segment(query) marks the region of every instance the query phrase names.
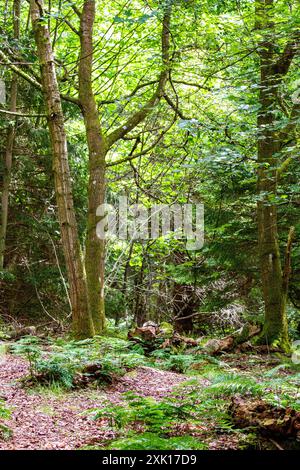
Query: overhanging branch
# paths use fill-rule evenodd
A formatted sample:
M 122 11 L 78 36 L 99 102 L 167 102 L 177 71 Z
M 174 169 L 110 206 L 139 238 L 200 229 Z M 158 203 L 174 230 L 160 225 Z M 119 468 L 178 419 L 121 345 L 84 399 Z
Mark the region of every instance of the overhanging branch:
M 122 138 L 144 120 L 150 113 L 160 100 L 162 98 L 169 74 L 170 68 L 170 28 L 171 14 L 172 8 L 170 3 L 166 8 L 163 19 L 161 42 L 162 46 L 162 70 L 159 76 L 157 88 L 152 96 L 144 106 L 130 117 L 126 122 L 108 135 L 106 140 L 109 149 L 117 141 Z
M 3 61 L 5 65 L 6 65 L 14 72 L 19 76 L 36 88 L 42 91 L 42 87 L 41 83 L 17 66 L 10 60 L 4 52 L 0 50 L 0 57 Z M 70 95 L 61 94 L 61 98 L 65 101 L 71 102 L 71 103 L 75 104 L 80 107 L 80 103 L 78 99 L 74 97 L 68 96 Z

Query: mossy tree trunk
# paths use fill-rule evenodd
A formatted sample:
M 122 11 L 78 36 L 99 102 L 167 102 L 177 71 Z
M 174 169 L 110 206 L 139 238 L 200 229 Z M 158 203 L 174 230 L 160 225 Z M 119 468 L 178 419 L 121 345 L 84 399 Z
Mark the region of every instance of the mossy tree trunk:
M 89 306 L 96 334 L 102 333 L 105 323 L 104 284 L 105 254 L 105 240 L 97 239 L 96 228 L 99 218 L 96 214 L 98 206 L 104 203 L 105 193 L 105 187 L 106 155 L 113 145 L 141 123 L 152 111 L 162 97 L 169 74 L 170 61 L 169 57 L 170 39 L 171 1 L 164 9 L 161 40 L 162 54 L 162 65 L 156 90 L 144 106 L 130 116 L 127 121 L 108 135 L 104 137 L 101 126 L 101 120 L 92 86 L 93 42 L 93 30 L 95 18 L 95 0 L 85 0 L 80 17 L 80 40 L 79 83 L 79 99 L 84 118 L 89 154 L 89 177 L 88 200 L 88 212 L 86 238 L 85 265 L 88 289 Z
M 104 203 L 105 191 L 105 169 L 106 143 L 102 134 L 101 125 L 96 102 L 92 87 L 93 37 L 93 28 L 95 16 L 95 1 L 89 0 L 84 2 L 84 4 L 80 20 L 80 38 L 81 46 L 79 68 L 79 98 L 82 108 L 84 118 L 89 154 L 88 210 L 86 236 L 85 257 L 85 266 L 87 278 L 89 306 L 94 326 L 95 332 L 98 334 L 103 331 L 105 324 L 104 281 L 105 240 L 99 239 L 96 233 L 96 226 L 99 219 L 96 214 L 97 207 Z
M 283 144 L 280 135 L 276 129 L 276 114 L 278 103 L 278 92 L 284 76 L 288 71 L 290 64 L 295 53 L 295 45 L 294 40 L 286 46 L 285 50 L 279 58 L 276 52 L 276 33 L 273 19 L 273 0 L 257 0 L 256 5 L 256 27 L 260 32 L 262 38 L 259 47 L 260 69 L 260 78 L 259 99 L 260 107 L 257 124 L 258 128 L 257 153 L 258 157 L 258 191 L 259 199 L 257 207 L 258 225 L 258 239 L 262 289 L 265 308 L 265 318 L 263 331 L 260 341 L 272 345 L 276 345 L 287 351 L 289 347 L 288 327 L 286 311 L 287 290 L 284 285 L 278 235 L 277 210 L 276 200 L 280 160 L 280 152 Z
M 73 328 L 76 337 L 90 337 L 94 333 L 92 321 L 89 312 L 86 280 L 80 246 L 73 201 L 71 178 L 68 159 L 67 142 L 64 124 L 64 118 L 61 103 L 61 99 L 57 81 L 54 60 L 49 31 L 44 18 L 43 4 L 42 0 L 31 0 L 30 4 L 31 10 L 31 16 L 41 73 L 42 86 L 48 118 L 48 125 L 52 149 L 53 167 L 55 190 L 62 243 L 66 265 L 72 310 Z

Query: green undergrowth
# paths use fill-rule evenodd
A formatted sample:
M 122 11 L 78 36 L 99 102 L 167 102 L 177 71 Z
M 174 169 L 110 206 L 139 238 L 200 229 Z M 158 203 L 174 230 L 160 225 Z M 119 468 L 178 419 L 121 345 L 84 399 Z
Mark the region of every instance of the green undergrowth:
M 156 449 L 160 450 L 173 449 L 203 449 L 207 446 L 200 439 L 189 434 L 189 431 L 193 429 L 192 426 L 199 422 L 198 416 L 195 412 L 195 408 L 190 396 L 181 400 L 175 395 L 170 396 L 158 401 L 151 397 L 144 397 L 132 392 L 123 393 L 123 401 L 119 404 L 113 404 L 107 401 L 102 408 L 96 408 L 87 410 L 93 420 L 101 420 L 102 425 L 114 430 L 117 437 L 106 445 L 106 449 L 135 450 L 141 450 Z M 184 433 L 181 429 L 185 429 Z
M 238 429 L 233 422 L 228 410 L 232 398 L 239 396 L 249 400 L 262 399 L 275 406 L 282 407 L 290 407 L 296 410 L 300 410 L 300 370 L 299 365 L 294 364 L 287 358 L 273 358 L 286 361 L 270 367 L 267 356 L 263 367 L 263 358 L 251 355 L 242 357 L 243 369 L 239 370 L 236 366 L 238 361 L 238 355 L 221 359 L 198 354 L 192 359 L 182 354 L 178 354 L 176 363 L 174 354 L 159 351 L 155 354 L 160 368 L 174 368 L 174 363 L 186 372 L 187 380 L 177 387 L 172 395 L 157 401 L 150 397 L 142 397 L 132 393 L 125 393 L 121 404 L 106 403 L 103 407 L 88 411 L 94 419 L 101 420 L 101 424 L 113 429 L 117 436 L 105 446 L 109 449 L 177 449 L 186 447 L 171 447 L 175 445 L 188 445 L 190 449 L 207 448 L 210 443 L 220 441 L 221 449 L 223 436 L 232 441 L 233 448 L 246 449 L 259 449 L 261 444 L 259 433 L 254 429 L 248 430 Z
M 141 366 L 148 366 L 184 374 L 191 377 L 201 377 L 208 380 L 211 384 L 208 388 L 212 394 L 222 394 L 227 397 L 236 394 L 251 394 L 255 396 L 259 396 L 283 406 L 292 404 L 298 410 L 297 386 L 299 388 L 300 372 L 300 365 L 294 364 L 287 357 L 278 357 L 276 365 L 269 366 L 268 358 L 250 355 L 244 356 L 239 360 L 239 355 L 225 355 L 221 357 L 213 357 L 195 350 L 180 350 L 160 349 L 156 350 L 146 357 L 141 346 L 117 337 L 96 337 L 82 341 L 68 340 L 61 338 L 46 341 L 34 336 L 28 336 L 10 345 L 10 352 L 25 357 L 29 364 L 30 376 L 33 380 L 40 375 L 47 374 L 49 382 L 44 385 L 62 387 L 67 390 L 73 388 L 73 378 L 76 373 L 80 373 L 87 364 L 96 363 L 101 364 L 101 368 L 103 383 L 110 382 L 110 378 L 120 376 L 131 370 Z
M 191 450 L 202 450 L 207 449 L 207 445 L 199 440 L 189 435 L 185 436 L 167 437 L 165 438 L 161 437 L 157 434 L 148 432 L 138 434 L 133 433 L 128 437 L 117 439 L 106 449 L 121 450 Z
M 159 349 L 151 352 L 150 359 L 154 366 L 166 370 L 190 375 L 199 373 L 200 371 L 205 369 L 207 365 L 214 367 L 228 367 L 219 359 L 202 353 L 197 349 L 193 350 L 179 350 L 179 351 L 167 349 Z
M 77 374 L 80 374 L 88 364 L 98 363 L 101 370 L 101 374 L 98 381 L 99 384 L 109 383 L 117 376 L 124 375 L 127 371 L 149 363 L 140 350 L 133 348 L 129 342 L 119 338 L 105 337 L 93 337 L 95 338 L 79 341 L 72 340 L 68 341 L 61 338 L 53 340 L 49 340 L 46 345 L 37 337 L 27 336 L 10 346 L 11 353 L 27 358 L 29 365 L 29 385 L 36 385 L 40 384 L 43 377 L 43 385 L 48 386 L 61 387 L 67 390 L 74 388 L 74 380 Z
M 189 350 L 159 349 L 145 356 L 143 348 L 119 337 L 108 336 L 81 341 L 67 340 L 62 338 L 43 341 L 36 337 L 25 337 L 10 346 L 10 352 L 23 356 L 28 360 L 34 393 L 54 394 L 62 400 L 66 392 L 74 389 L 74 377 L 81 372 L 87 364 L 101 363 L 101 375 L 95 384 L 93 393 L 100 397 L 98 389 L 129 371 L 144 366 L 184 374 L 186 379 L 171 395 L 164 397 L 158 401 L 151 397 L 140 396 L 133 390 L 122 395 L 122 401 L 118 404 L 105 402 L 105 393 L 99 400 L 101 407 L 87 411 L 90 418 L 101 421 L 101 426 L 113 429 L 115 438 L 105 444 L 107 449 L 160 449 L 200 449 L 207 448 L 211 442 L 222 442 L 223 437 L 233 441 L 232 448 L 255 448 L 257 436 L 255 430 L 247 431 L 236 428 L 228 411 L 232 397 L 240 396 L 249 399 L 261 399 L 280 407 L 289 407 L 300 411 L 300 365 L 294 364 L 288 356 L 247 354 L 242 355 L 228 354 L 216 357 L 201 353 L 197 348 Z M 48 377 L 42 384 L 38 379 L 40 375 Z M 98 447 L 103 449 L 104 443 L 100 442 Z
M 229 395 L 239 393 L 253 395 L 253 384 L 246 380 L 244 387 L 240 387 L 234 391 L 233 387 L 215 388 L 215 384 L 224 382 L 224 377 L 216 376 L 208 387 L 203 386 L 196 377 L 191 378 L 177 387 L 172 394 L 158 401 L 151 397 L 139 396 L 133 393 L 123 393 L 123 401 L 119 404 L 106 403 L 100 408 L 88 410 L 92 419 L 99 420 L 102 426 L 109 428 L 114 431 L 115 438 L 106 444 L 106 449 L 136 450 L 141 449 L 207 449 L 212 441 L 218 440 L 223 436 L 234 436 L 237 448 L 246 448 L 254 443 L 256 436 L 252 433 L 246 433 L 242 430 L 236 429 L 228 413 Z M 235 381 L 233 376 L 226 377 L 226 382 Z
M 7 426 L 6 421 L 10 418 L 11 414 L 11 412 L 6 405 L 3 400 L 0 400 L 0 441 L 9 439 L 11 437 L 12 433 L 11 429 Z

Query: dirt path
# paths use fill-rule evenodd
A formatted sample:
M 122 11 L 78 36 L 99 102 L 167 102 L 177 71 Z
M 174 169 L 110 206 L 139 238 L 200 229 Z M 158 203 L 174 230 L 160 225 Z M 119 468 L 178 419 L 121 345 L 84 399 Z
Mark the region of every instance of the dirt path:
M 158 399 L 171 393 L 172 389 L 186 379 L 184 375 L 143 367 L 139 368 L 125 375 L 114 385 L 104 390 L 83 390 L 60 394 L 54 394 L 49 392 L 39 393 L 23 389 L 17 380 L 29 373 L 27 362 L 16 356 L 9 355 L 0 357 L 0 396 L 12 411 L 12 418 L 6 423 L 13 430 L 13 437 L 5 442 L 0 441 L 0 449 L 4 450 L 31 449 L 43 450 L 54 449 L 75 449 L 87 445 L 104 442 L 114 437 L 113 431 L 101 428 L 99 423 L 90 419 L 87 415 L 82 413 L 88 409 L 101 406 L 105 400 L 112 402 L 120 401 L 122 393 L 130 390 L 144 396 L 152 396 Z

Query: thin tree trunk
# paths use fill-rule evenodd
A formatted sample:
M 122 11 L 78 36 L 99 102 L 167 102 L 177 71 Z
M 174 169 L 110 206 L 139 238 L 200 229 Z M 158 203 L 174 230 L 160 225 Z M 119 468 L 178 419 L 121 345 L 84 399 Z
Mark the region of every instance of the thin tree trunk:
M 1 218 L 0 241 L 0 269 L 3 269 L 6 244 L 7 227 L 9 207 L 9 199 L 11 179 L 13 154 L 13 148 L 15 139 L 16 119 L 11 122 L 8 130 L 6 142 L 6 146 L 4 156 L 4 165 L 3 186 L 1 198 L 2 207 Z M 14 39 L 18 41 L 20 34 L 20 0 L 14 0 L 13 9 L 13 17 Z M 13 71 L 12 77 L 10 99 L 10 111 L 15 113 L 17 104 L 18 84 L 18 80 L 17 76 Z
M 130 242 L 129 251 L 126 261 L 124 269 L 124 273 L 122 285 L 121 290 L 121 292 L 123 296 L 123 301 L 125 305 L 125 313 L 127 310 L 127 303 L 128 305 L 127 296 L 127 288 L 128 278 L 130 270 L 130 263 L 133 251 L 134 245 L 134 240 L 133 238 Z M 121 317 L 119 308 L 115 318 L 115 326 L 117 326 L 119 322 Z
M 31 15 L 41 72 L 42 84 L 48 118 L 48 124 L 52 148 L 54 180 L 56 197 L 63 249 L 65 259 L 70 292 L 70 299 L 72 307 L 73 330 L 76 337 L 87 337 L 92 336 L 94 332 L 91 318 L 89 314 L 86 281 L 79 240 L 73 201 L 71 178 L 68 158 L 67 143 L 60 94 L 57 81 L 54 60 L 48 28 L 43 19 L 44 15 L 42 0 L 31 0 Z

